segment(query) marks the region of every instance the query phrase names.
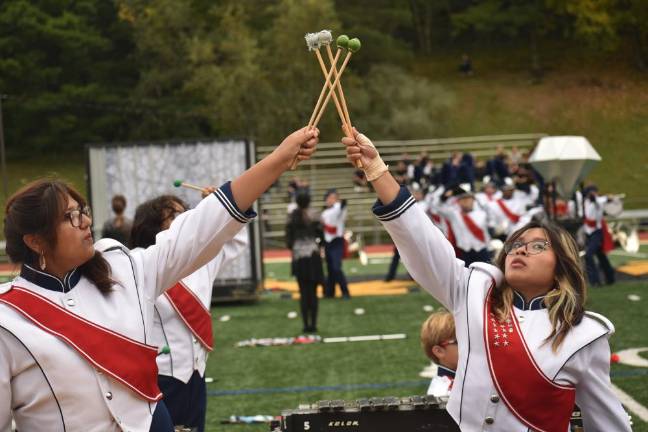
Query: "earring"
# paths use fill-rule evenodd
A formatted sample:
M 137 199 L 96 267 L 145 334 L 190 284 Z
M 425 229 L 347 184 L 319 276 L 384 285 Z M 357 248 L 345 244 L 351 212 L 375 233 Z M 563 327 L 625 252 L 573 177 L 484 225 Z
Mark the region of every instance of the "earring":
M 43 252 L 42 251 L 39 257 L 39 265 L 41 270 L 44 271 L 46 268 L 46 260 Z

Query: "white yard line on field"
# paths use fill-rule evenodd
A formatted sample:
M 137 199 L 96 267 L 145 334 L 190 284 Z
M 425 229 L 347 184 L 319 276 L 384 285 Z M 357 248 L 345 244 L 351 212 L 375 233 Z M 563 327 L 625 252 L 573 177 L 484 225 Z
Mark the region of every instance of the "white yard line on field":
M 644 422 L 648 422 L 648 409 L 635 400 L 629 395 L 619 388 L 612 383 L 612 389 L 623 405 L 630 411 Z

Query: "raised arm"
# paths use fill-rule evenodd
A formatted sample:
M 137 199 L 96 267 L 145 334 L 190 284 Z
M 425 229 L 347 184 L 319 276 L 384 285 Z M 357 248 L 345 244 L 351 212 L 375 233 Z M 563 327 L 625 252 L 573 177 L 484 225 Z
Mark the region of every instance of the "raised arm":
M 407 189 L 398 185 L 369 139 L 355 130 L 355 138 L 343 138 L 342 142 L 347 148 L 347 158 L 353 162 L 361 160 L 368 180 L 371 181 L 379 199 L 373 209 L 376 216 L 383 224 L 395 243 L 406 267 L 414 279 L 452 312 L 459 305 L 464 294 L 463 288 L 465 272 L 462 262 L 456 259 L 452 246 L 419 206 L 414 205 L 415 201 Z
M 295 157 L 301 160 L 309 159 L 315 150 L 318 139 L 318 130 L 303 128 L 289 135 L 274 151 L 231 182 L 226 183 L 209 196 L 201 201 L 196 208 L 185 212 L 175 219 L 168 230 L 162 231 L 157 235 L 155 244 L 143 250 L 137 257 L 141 262 L 143 276 L 146 280 L 145 286 L 155 290 L 148 295 L 156 297 L 177 282 L 212 260 L 221 250 L 224 244 L 228 242 L 240 231 L 244 224 L 252 220 L 256 215 L 250 208 L 253 202 L 274 183 L 279 176 L 290 167 Z

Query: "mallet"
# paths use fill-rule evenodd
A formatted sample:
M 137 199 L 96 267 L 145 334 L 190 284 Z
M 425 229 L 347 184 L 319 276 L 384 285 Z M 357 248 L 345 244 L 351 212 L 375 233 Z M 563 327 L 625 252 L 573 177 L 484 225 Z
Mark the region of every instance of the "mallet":
M 197 190 L 202 192 L 206 189 L 205 188 L 189 183 L 187 183 L 181 180 L 175 180 L 172 184 L 176 187 L 182 187 Z
M 330 45 L 332 41 L 332 36 L 330 31 L 324 30 L 319 33 L 320 43 L 326 47 L 327 53 L 333 69 L 334 77 L 337 78 L 337 60 L 342 48 L 346 48 L 348 41 L 348 37 L 345 35 L 341 35 L 338 40 L 342 37 L 341 43 L 337 41 L 337 51 L 334 59 Z M 346 121 L 346 126 L 351 134 L 352 128 L 352 123 L 351 123 L 347 105 L 343 90 L 341 80 L 338 84 L 337 89 L 338 90 L 342 108 Z
M 334 82 L 333 87 L 334 89 L 339 83 L 341 77 L 353 53 L 357 52 L 361 47 L 361 43 L 359 39 L 355 38 L 349 40 L 347 46 L 348 52 L 340 69 Z M 330 99 L 333 89 L 330 88 L 327 95 L 317 116 L 312 126 L 316 127 L 319 122 L 328 102 Z

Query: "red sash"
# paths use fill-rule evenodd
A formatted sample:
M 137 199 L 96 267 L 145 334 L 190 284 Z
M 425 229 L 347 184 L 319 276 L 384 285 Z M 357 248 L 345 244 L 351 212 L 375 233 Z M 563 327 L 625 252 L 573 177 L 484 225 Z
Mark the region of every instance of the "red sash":
M 521 217 L 517 215 L 511 211 L 503 201 L 504 200 L 498 199 L 496 202 L 502 211 L 510 221 L 514 223 L 518 223 L 520 218 Z
M 601 224 L 602 233 L 603 237 L 602 242 L 602 248 L 603 252 L 607 254 L 614 249 L 614 241 L 611 234 L 605 219 L 602 219 Z M 584 223 L 589 227 L 595 229 L 597 228 L 596 220 L 587 218 L 584 218 Z
M 43 330 L 55 336 L 73 348 L 94 367 L 100 369 L 125 385 L 142 398 L 151 401 L 157 401 L 163 398 L 157 384 L 158 371 L 156 361 L 157 352 L 156 348 L 136 341 L 98 325 L 68 311 L 45 298 L 22 287 L 14 286 L 10 290 L 0 296 L 0 301 L 11 307 Z
M 323 230 L 329 234 L 334 235 L 338 234 L 337 233 L 337 227 L 335 226 L 324 224 L 323 226 Z
M 191 290 L 186 287 L 182 282 L 178 282 L 177 284 L 165 292 L 165 295 L 174 309 L 192 333 L 208 351 L 213 351 L 213 337 L 211 316 L 209 312 Z
M 528 427 L 539 432 L 563 432 L 568 430 L 569 424 L 575 401 L 575 388 L 568 386 L 562 386 L 551 381 L 539 368 L 530 352 L 521 333 L 517 319 L 514 313 L 504 322 L 498 321 L 491 307 L 492 286 L 487 295 L 484 310 L 484 341 L 486 348 L 489 367 L 492 379 L 502 400 L 513 414 Z
M 479 228 L 473 220 L 467 213 L 461 212 L 461 215 L 465 224 L 474 237 L 480 241 L 485 243 L 485 236 L 483 230 Z

